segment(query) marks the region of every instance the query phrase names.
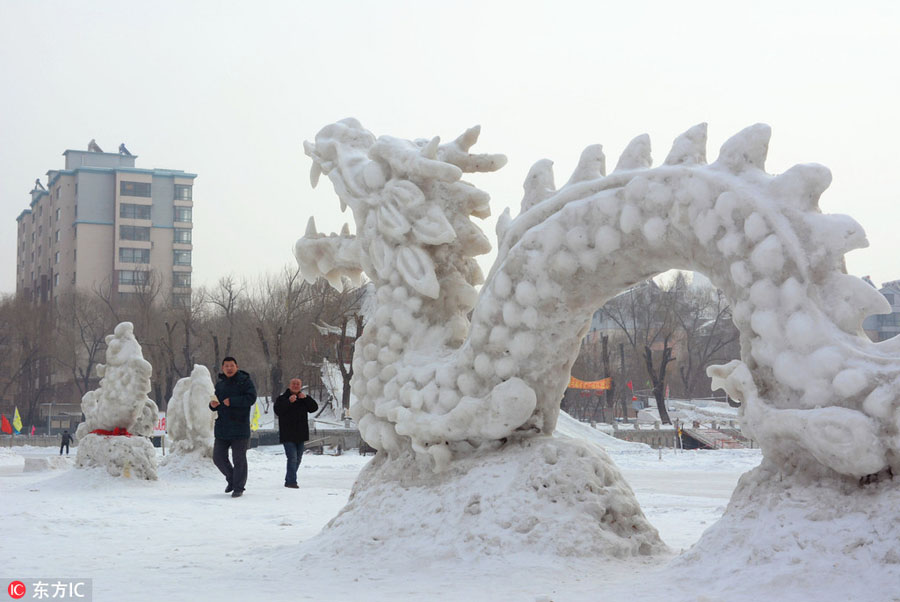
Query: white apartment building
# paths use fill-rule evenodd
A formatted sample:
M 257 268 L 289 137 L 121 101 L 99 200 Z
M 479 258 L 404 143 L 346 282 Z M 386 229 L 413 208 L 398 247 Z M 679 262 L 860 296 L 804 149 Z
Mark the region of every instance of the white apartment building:
M 38 179 L 31 193 L 31 204 L 17 217 L 17 293 L 26 295 L 38 303 L 54 301 L 68 288 L 77 287 L 86 291 L 102 291 L 121 301 L 141 292 L 154 291 L 156 301 L 177 305 L 189 303 L 191 291 L 192 215 L 192 187 L 196 174 L 170 169 L 140 169 L 135 167 L 136 157 L 122 147 L 120 153 L 102 153 L 92 140 L 93 151 L 65 150 L 65 169 L 48 171 L 46 187 Z

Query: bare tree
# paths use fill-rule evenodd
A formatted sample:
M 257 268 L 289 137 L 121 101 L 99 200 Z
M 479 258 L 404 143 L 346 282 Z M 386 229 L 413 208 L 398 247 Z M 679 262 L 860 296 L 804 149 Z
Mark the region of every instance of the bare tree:
M 676 314 L 682 333 L 683 359 L 678 367 L 684 395 L 688 397 L 701 397 L 709 394 L 709 380 L 705 373 L 706 368 L 711 364 L 733 359 L 739 356 L 737 345 L 739 332 L 732 322 L 731 309 L 722 291 L 709 288 L 699 288 L 688 291 L 683 300 L 682 307 Z
M 341 403 L 344 417 L 349 415 L 351 388 L 350 384 L 354 371 L 352 366 L 355 349 L 355 342 L 363 333 L 363 316 L 357 313 L 351 316 L 345 316 L 342 322 L 340 338 L 337 343 L 337 356 L 338 364 L 342 377 L 342 394 Z M 348 325 L 351 321 L 355 327 L 352 333 L 348 333 Z
M 217 329 L 215 324 L 218 320 L 214 319 L 208 326 L 214 350 L 213 366 L 218 368 L 221 358 L 232 355 L 232 345 L 234 338 L 239 307 L 245 290 L 244 286 L 238 284 L 232 275 L 220 279 L 215 287 L 207 294 L 206 299 L 217 314 L 220 314 L 225 326 L 225 334 L 224 349 L 218 333 L 222 329 Z
M 677 283 L 668 289 L 663 289 L 651 279 L 611 299 L 601 310 L 602 318 L 616 326 L 626 339 L 632 351 L 632 358 L 643 358 L 643 367 L 652 385 L 653 396 L 656 400 L 661 421 L 667 425 L 670 421 L 665 404 L 665 388 L 668 365 L 674 360 L 672 356 L 672 342 L 678 325 L 675 315 L 677 308 L 677 300 L 681 290 Z M 658 346 L 661 341 L 662 346 L 659 366 L 654 365 L 653 347 Z M 624 349 L 620 348 L 622 369 L 625 369 Z M 623 403 L 623 411 L 628 410 Z
M 95 381 L 94 372 L 96 365 L 101 362 L 106 347 L 104 338 L 112 332 L 116 324 L 115 318 L 109 311 L 105 303 L 97 297 L 75 289 L 62 295 L 57 306 L 57 342 L 55 355 L 57 363 L 70 374 L 80 397 L 90 390 Z

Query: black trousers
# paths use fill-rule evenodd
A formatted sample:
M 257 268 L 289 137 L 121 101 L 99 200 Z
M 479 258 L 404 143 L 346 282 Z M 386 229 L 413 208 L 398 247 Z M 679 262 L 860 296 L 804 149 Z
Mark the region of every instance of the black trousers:
M 248 470 L 246 455 L 250 439 L 239 439 L 229 440 L 216 438 L 214 443 L 213 456 L 213 462 L 226 478 L 227 482 L 237 491 L 244 491 L 247 480 Z M 228 451 L 231 447 L 233 463 L 229 460 Z
M 67 456 L 69 453 L 69 444 L 67 443 L 62 443 L 60 449 L 60 455 L 62 455 L 63 449 L 64 447 L 66 452 Z

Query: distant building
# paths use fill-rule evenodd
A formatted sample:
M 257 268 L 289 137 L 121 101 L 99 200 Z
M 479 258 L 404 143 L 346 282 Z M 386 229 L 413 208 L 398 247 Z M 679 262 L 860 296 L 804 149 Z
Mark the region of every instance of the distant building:
M 107 292 L 113 299 L 124 300 L 150 288 L 157 294 L 156 299 L 176 305 L 189 303 L 191 294 L 192 246 L 192 185 L 197 175 L 178 170 L 135 168 L 136 157 L 120 146 L 120 153 L 104 153 L 93 143 L 94 151 L 65 150 L 65 169 L 48 171 L 46 188 L 37 180 L 31 194 L 31 204 L 17 217 L 17 256 L 16 291 L 38 303 L 54 302 L 61 293 L 73 287 Z
M 900 334 L 900 279 L 884 283 L 879 290 L 891 306 L 892 313 L 867 317 L 863 323 L 863 327 L 866 333 L 873 341 L 878 342 L 886 340 Z M 864 278 L 870 285 L 875 286 L 870 279 Z

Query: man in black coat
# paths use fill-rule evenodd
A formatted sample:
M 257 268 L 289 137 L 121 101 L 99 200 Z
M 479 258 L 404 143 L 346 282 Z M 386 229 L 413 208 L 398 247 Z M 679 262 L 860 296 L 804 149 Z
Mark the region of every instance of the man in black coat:
M 229 356 L 223 360 L 222 369 L 215 387 L 215 398 L 208 404 L 211 410 L 218 413 L 214 429 L 215 439 L 213 453 L 213 461 L 226 478 L 227 482 L 226 493 L 231 492 L 233 497 L 241 497 L 246 484 L 248 471 L 246 455 L 250 438 L 250 410 L 256 399 L 256 388 L 248 372 L 239 370 L 235 358 Z M 230 447 L 232 452 L 233 465 L 229 460 L 227 452 Z
M 298 489 L 297 472 L 304 452 L 305 442 L 309 440 L 308 414 L 316 411 L 319 407 L 314 399 L 302 392 L 302 379 L 295 378 L 290 381 L 288 389 L 275 400 L 274 411 L 279 419 L 279 436 L 285 450 L 287 461 L 285 481 L 285 487 Z
M 60 457 L 65 447 L 66 455 L 69 455 L 69 445 L 73 438 L 71 434 L 70 435 L 66 429 L 61 436 Z

